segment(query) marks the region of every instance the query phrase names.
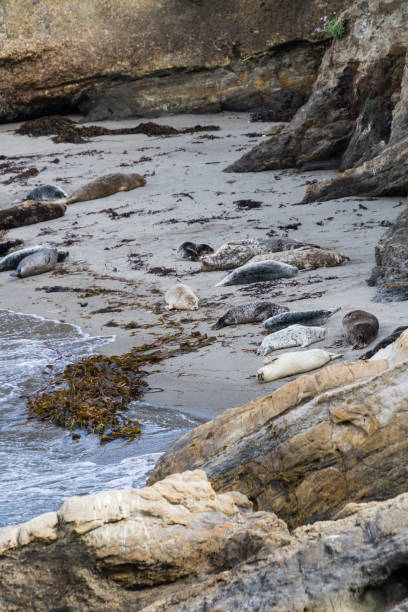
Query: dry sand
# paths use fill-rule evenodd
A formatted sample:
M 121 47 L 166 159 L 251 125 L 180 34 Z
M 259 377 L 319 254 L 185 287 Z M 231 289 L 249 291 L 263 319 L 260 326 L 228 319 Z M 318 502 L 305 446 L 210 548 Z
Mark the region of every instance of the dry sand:
M 3 207 L 23 199 L 33 186 L 49 183 L 58 185 L 69 192 L 94 178 L 112 172 L 138 172 L 147 176 L 146 187 L 97 200 L 70 205 L 64 218 L 9 231 L 6 238 L 23 238 L 27 246 L 42 243 L 68 248 L 70 255 L 57 271 L 22 280 L 10 277 L 8 272 L 0 273 L 1 307 L 74 323 L 93 335 L 117 335 L 104 351 L 115 355 L 173 331 L 171 321 L 182 321 L 186 331 L 198 330 L 218 339 L 209 347 L 162 362 L 159 371 L 147 377 L 151 389 L 144 398 L 152 404 L 169 405 L 207 419 L 224 410 L 268 394 L 287 380 L 260 385 L 253 376 L 263 360 L 254 353 L 264 335 L 261 324 L 243 325 L 212 332 L 209 328 L 229 307 L 255 299 L 271 299 L 294 310 L 342 307 L 329 321 L 327 340 L 312 346 L 344 352 L 344 360 L 355 360 L 362 351 L 353 351 L 344 343 L 341 322 L 345 312 L 356 308 L 371 311 L 380 321 L 379 339 L 406 322 L 406 302 L 382 304 L 371 302 L 375 291 L 365 283 L 374 264 L 374 246 L 386 228 L 382 223 L 393 221 L 403 209 L 397 198 L 365 199 L 355 198 L 297 206 L 309 181 L 335 175 L 331 172 L 274 171 L 248 174 L 227 174 L 221 170 L 263 139 L 268 124 L 250 123 L 248 114 L 209 115 L 166 117 L 155 121 L 181 128 L 201 124 L 217 124 L 221 129 L 217 132 L 174 136 L 169 138 L 135 135 L 98 137 L 86 144 L 54 144 L 49 137 L 34 138 L 14 135 L 15 124 L 0 127 L 2 154 L 17 158 L 0 161 L 0 203 Z M 265 236 L 270 229 L 282 234 L 279 226 L 301 222 L 297 230 L 288 232 L 291 237 L 345 253 L 352 260 L 343 266 L 299 273 L 297 277 L 262 286 L 214 287 L 225 272 L 198 272 L 201 264 L 177 259 L 176 248 L 186 240 L 208 243 L 215 249 L 227 240 Z M 202 302 L 198 311 L 162 313 L 164 291 L 179 279 L 194 289 Z M 75 292 L 45 293 L 37 288 L 56 285 L 85 288 L 94 287 L 113 289 L 118 292 L 84 297 Z M 1 169 L 3 161 L 11 161 L 24 170 L 33 166 L 41 172 L 38 176 L 4 184 L 13 175 Z M 241 198 L 263 201 L 263 207 L 243 212 L 233 203 Z M 106 127 L 135 126 L 135 121 L 101 122 Z M 174 271 L 163 277 L 148 270 L 161 266 Z M 131 212 L 131 216 L 112 219 L 107 208 L 118 214 Z M 144 327 L 140 329 L 123 329 L 130 321 Z

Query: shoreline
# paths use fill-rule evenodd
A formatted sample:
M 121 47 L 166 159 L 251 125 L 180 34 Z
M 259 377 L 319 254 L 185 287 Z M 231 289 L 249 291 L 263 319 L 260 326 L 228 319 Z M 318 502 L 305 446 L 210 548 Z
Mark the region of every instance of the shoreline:
M 2 308 L 72 323 L 91 335 L 116 335 L 116 340 L 100 351 L 108 355 L 125 353 L 133 346 L 144 344 L 183 327 L 187 334 L 196 331 L 218 338 L 209 347 L 164 361 L 146 380 L 152 389 L 142 397 L 145 403 L 169 406 L 207 420 L 227 409 L 267 395 L 290 379 L 260 385 L 253 376 L 263 360 L 254 353 L 264 336 L 261 324 L 241 325 L 213 332 L 210 327 L 229 307 L 257 299 L 268 299 L 294 310 L 342 307 L 327 323 L 328 337 L 310 348 L 326 348 L 344 353 L 343 361 L 355 361 L 363 351 L 354 351 L 344 343 L 341 321 L 347 310 L 365 309 L 379 317 L 380 325 L 378 340 L 406 322 L 403 302 L 380 304 L 371 301 L 376 290 L 365 283 L 374 265 L 374 247 L 385 230 L 384 224 L 394 221 L 402 209 L 397 198 L 354 198 L 297 206 L 306 188 L 306 182 L 336 175 L 335 171 L 307 172 L 285 170 L 243 174 L 223 173 L 223 169 L 267 136 L 267 123 L 250 123 L 248 113 L 225 113 L 210 115 L 185 115 L 162 117 L 153 121 L 179 128 L 211 124 L 220 125 L 220 131 L 201 134 L 183 134 L 166 138 L 134 135 L 96 137 L 86 144 L 54 144 L 50 137 L 32 138 L 13 134 L 16 123 L 0 127 L 5 150 L 21 170 L 36 167 L 38 176 L 3 184 L 15 174 L 1 171 L 0 204 L 7 207 L 37 185 L 53 183 L 70 192 L 83 184 L 110 172 L 138 172 L 146 175 L 147 185 L 102 199 L 69 205 L 63 218 L 7 231 L 7 238 L 23 238 L 26 246 L 43 243 L 69 250 L 69 258 L 53 272 L 24 279 L 12 279 L 7 271 L 0 274 Z M 214 287 L 226 272 L 199 272 L 201 264 L 177 259 L 176 248 L 186 240 L 208 243 L 215 249 L 228 240 L 265 236 L 267 232 L 286 233 L 280 227 L 300 223 L 298 229 L 287 232 L 294 239 L 312 242 L 347 255 L 351 261 L 339 267 L 300 272 L 296 277 L 265 285 Z M 199 311 L 165 312 L 164 293 L 177 279 L 191 286 L 200 299 Z M 241 198 L 262 201 L 262 207 L 244 212 L 233 203 Z M 105 127 L 127 127 L 139 124 L 140 120 L 98 122 Z M 71 290 L 50 294 L 40 288 L 62 286 Z

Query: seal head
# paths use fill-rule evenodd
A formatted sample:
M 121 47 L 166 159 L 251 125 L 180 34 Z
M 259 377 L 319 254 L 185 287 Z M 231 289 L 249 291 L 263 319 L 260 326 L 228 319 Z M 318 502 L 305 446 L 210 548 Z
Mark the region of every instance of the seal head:
M 379 328 L 379 323 L 377 318 L 370 313 L 360 310 L 354 310 L 345 315 L 342 322 L 346 339 L 351 344 L 354 349 L 360 349 L 364 348 L 376 338 Z

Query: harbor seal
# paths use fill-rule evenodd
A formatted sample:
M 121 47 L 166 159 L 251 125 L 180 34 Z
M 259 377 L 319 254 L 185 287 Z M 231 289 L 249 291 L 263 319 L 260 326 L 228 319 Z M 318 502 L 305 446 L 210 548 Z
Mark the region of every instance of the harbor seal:
M 84 185 L 75 191 L 70 196 L 60 201 L 65 204 L 69 204 L 103 198 L 118 192 L 133 190 L 146 184 L 145 178 L 136 173 L 125 174 L 119 173 L 112 173 L 97 179 Z
M 311 270 L 323 267 L 332 267 L 341 265 L 346 261 L 350 259 L 341 253 L 317 248 L 300 248 L 295 250 L 268 253 L 257 255 L 250 259 L 248 263 L 252 263 L 271 260 L 283 262 L 295 266 L 300 270 Z
M 183 310 L 197 310 L 198 308 L 199 300 L 190 287 L 182 283 L 178 283 L 168 289 L 165 294 L 165 300 L 167 304 L 167 308 L 170 310 L 174 309 Z
M 254 302 L 249 302 L 234 307 L 230 309 L 210 328 L 214 330 L 220 329 L 226 326 L 263 321 L 265 319 L 279 313 L 289 311 L 289 308 L 277 304 L 273 302 L 261 301 Z
M 257 351 L 257 355 L 265 356 L 274 351 L 279 349 L 295 347 L 296 346 L 306 347 L 313 343 L 318 342 L 324 339 L 326 335 L 326 328 L 322 327 L 309 327 L 299 324 L 295 324 L 273 333 L 265 337 Z
M 342 354 L 332 354 L 322 349 L 309 349 L 311 350 L 285 353 L 276 357 L 268 358 L 268 363 L 259 369 L 256 374 L 259 382 L 268 382 L 296 374 L 303 373 L 321 367 L 331 360 L 342 357 Z
M 218 287 L 233 285 L 247 284 L 273 280 L 283 278 L 290 278 L 294 276 L 298 273 L 298 269 L 296 267 L 283 263 L 272 261 L 267 261 L 265 262 L 259 262 L 252 264 L 246 264 L 234 270 L 228 275 L 215 285 Z
M 13 252 L 4 257 L 0 261 L 0 272 L 3 271 L 15 270 L 23 259 L 39 251 L 49 248 L 47 245 L 35 245 L 37 246 L 27 247 Z M 57 249 L 57 254 L 58 262 L 64 261 L 68 255 L 68 252 Z
M 245 264 L 253 257 L 257 255 L 270 252 L 296 249 L 308 246 L 304 243 L 287 238 L 271 237 L 273 238 L 249 239 L 238 241 L 229 241 L 220 246 L 215 253 L 201 258 L 201 264 L 203 271 L 226 270 L 233 269 Z
M 65 191 L 60 188 L 56 186 L 47 184 L 36 187 L 30 191 L 24 200 L 50 201 L 55 201 L 63 199 L 68 197 L 68 195 Z
M 378 319 L 370 313 L 360 310 L 354 310 L 345 315 L 342 322 L 346 339 L 351 344 L 354 349 L 360 349 L 365 347 L 375 339 L 378 333 L 379 327 Z
M 185 242 L 177 249 L 177 253 L 180 258 L 193 261 L 197 261 L 200 257 L 206 254 L 213 253 L 214 251 L 209 245 L 200 243 L 198 244 L 191 242 Z
M 368 360 L 381 349 L 386 347 L 391 344 L 399 338 L 403 331 L 407 330 L 408 326 L 402 326 L 395 329 L 391 334 L 384 338 L 375 345 L 373 349 L 371 349 L 359 357 L 359 360 Z
M 39 250 L 23 258 L 18 265 L 16 271 L 12 272 L 11 276 L 15 276 L 21 278 L 27 278 L 25 277 L 41 274 L 47 272 L 55 268 L 58 260 L 58 252 L 56 248 L 45 247 L 41 250 Z
M 300 311 L 295 311 L 276 315 L 264 321 L 263 326 L 267 331 L 276 331 L 297 323 L 301 325 L 312 326 L 318 326 L 324 324 L 330 316 L 331 316 L 341 309 L 339 308 L 332 310 L 322 310 Z

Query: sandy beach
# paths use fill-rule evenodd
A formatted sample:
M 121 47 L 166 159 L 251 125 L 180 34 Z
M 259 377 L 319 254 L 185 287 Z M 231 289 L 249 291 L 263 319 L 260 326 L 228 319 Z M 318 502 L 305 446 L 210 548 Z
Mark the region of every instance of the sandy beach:
M 336 175 L 332 172 L 301 172 L 296 170 L 241 174 L 223 173 L 224 168 L 266 137 L 267 123 L 251 123 L 247 113 L 219 115 L 186 115 L 160 118 L 154 121 L 180 128 L 199 124 L 220 126 L 219 131 L 164 137 L 150 137 L 143 135 L 101 136 L 85 144 L 55 144 L 50 137 L 31 138 L 13 133 L 18 124 L 0 126 L 2 154 L 7 155 L 7 162 L 22 172 L 33 167 L 39 170 L 37 177 L 12 180 L 18 173 L 1 168 L 0 204 L 5 207 L 24 199 L 31 187 L 49 183 L 60 186 L 69 193 L 81 185 L 109 172 L 138 172 L 146 176 L 147 186 L 99 200 L 72 204 L 61 219 L 7 231 L 7 239 L 22 238 L 26 245 L 45 244 L 67 249 L 70 257 L 53 272 L 25 279 L 14 279 L 6 272 L 0 273 L 1 307 L 76 324 L 91 335 L 115 335 L 115 341 L 105 347 L 106 354 L 118 354 L 172 332 L 176 322 L 188 333 L 196 330 L 217 338 L 210 346 L 163 362 L 149 375 L 145 401 L 157 405 L 169 405 L 207 420 L 224 410 L 270 393 L 287 380 L 260 385 L 253 376 L 263 361 L 255 352 L 264 336 L 261 324 L 235 326 L 214 332 L 209 328 L 229 307 L 257 299 L 269 299 L 296 311 L 318 308 L 342 308 L 328 322 L 327 339 L 313 346 L 344 353 L 344 360 L 354 360 L 364 351 L 353 351 L 344 341 L 341 322 L 345 313 L 358 307 L 376 315 L 380 322 L 379 340 L 407 321 L 405 302 L 380 304 L 371 301 L 376 290 L 365 283 L 374 264 L 374 247 L 389 222 L 393 222 L 402 210 L 399 198 L 366 199 L 354 198 L 298 206 L 308 182 Z M 351 260 L 343 266 L 300 272 L 296 278 L 262 284 L 227 287 L 215 287 L 226 272 L 201 272 L 200 264 L 179 259 L 175 249 L 186 240 L 208 243 L 215 249 L 227 240 L 266 236 L 270 230 L 344 253 Z M 179 279 L 192 287 L 201 301 L 198 312 L 165 312 L 164 292 Z M 262 202 L 261 208 L 241 210 L 234 202 L 243 198 Z M 132 127 L 140 121 L 101 122 L 104 127 Z M 41 288 L 57 286 L 84 291 L 47 292 Z M 285 227 L 294 224 L 298 229 L 286 231 Z M 98 294 L 98 289 L 110 291 Z

